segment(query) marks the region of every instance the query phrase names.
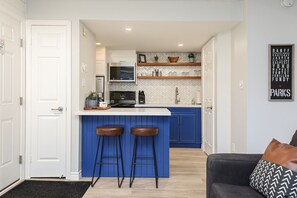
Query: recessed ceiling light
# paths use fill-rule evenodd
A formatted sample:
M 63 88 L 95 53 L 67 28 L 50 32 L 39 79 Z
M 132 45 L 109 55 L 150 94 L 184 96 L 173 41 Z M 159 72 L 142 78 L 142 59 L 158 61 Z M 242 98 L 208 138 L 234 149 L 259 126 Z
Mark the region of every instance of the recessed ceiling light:
M 180 47 L 183 47 L 183 44 L 181 43 L 177 45 Z
M 132 31 L 132 28 L 128 27 L 126 27 L 125 30 L 128 31 Z
M 101 45 L 101 43 L 100 42 L 96 42 L 96 45 Z

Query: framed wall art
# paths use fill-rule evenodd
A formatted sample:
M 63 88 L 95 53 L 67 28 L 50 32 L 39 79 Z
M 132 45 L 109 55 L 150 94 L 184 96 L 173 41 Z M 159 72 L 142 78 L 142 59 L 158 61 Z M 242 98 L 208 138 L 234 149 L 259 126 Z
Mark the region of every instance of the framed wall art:
M 286 45 L 269 45 L 269 101 L 293 101 L 294 97 L 294 61 L 294 44 L 290 44 Z
M 146 55 L 144 54 L 138 54 L 138 62 L 141 63 L 146 63 Z

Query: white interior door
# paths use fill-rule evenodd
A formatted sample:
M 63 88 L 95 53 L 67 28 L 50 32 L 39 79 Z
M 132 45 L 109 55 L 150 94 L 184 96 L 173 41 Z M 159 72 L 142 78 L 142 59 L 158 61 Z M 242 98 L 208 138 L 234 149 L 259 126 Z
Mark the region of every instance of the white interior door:
M 21 51 L 20 47 L 21 23 L 13 18 L 1 12 L 0 13 L 0 38 L 1 42 L 4 42 L 4 49 L 0 51 L 0 191 L 20 178 L 20 167 L 19 163 L 20 147 L 20 127 L 21 109 L 20 105 L 21 83 Z
M 67 42 L 67 26 L 43 25 L 41 26 L 31 26 L 31 70 L 30 68 L 31 74 L 31 124 L 31 156 L 30 177 L 64 177 L 66 170 L 66 90 L 66 84 L 67 54 L 66 50 Z
M 215 41 L 213 37 L 203 48 L 202 51 L 202 68 L 203 76 L 202 85 L 203 93 L 202 110 L 203 114 L 202 116 L 203 144 L 203 148 L 206 153 L 210 154 L 215 152 L 215 107 L 214 103 L 215 83 Z

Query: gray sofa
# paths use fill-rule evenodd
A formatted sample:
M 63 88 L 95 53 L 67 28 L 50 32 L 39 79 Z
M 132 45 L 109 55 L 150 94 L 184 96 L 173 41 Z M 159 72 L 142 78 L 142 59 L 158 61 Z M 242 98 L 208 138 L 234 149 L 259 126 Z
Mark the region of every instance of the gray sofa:
M 263 198 L 263 196 L 249 186 L 249 176 L 253 171 L 258 162 L 262 156 L 262 154 L 213 154 L 208 156 L 207 163 L 207 198 Z M 290 144 L 297 147 L 297 131 L 296 131 L 290 143 Z

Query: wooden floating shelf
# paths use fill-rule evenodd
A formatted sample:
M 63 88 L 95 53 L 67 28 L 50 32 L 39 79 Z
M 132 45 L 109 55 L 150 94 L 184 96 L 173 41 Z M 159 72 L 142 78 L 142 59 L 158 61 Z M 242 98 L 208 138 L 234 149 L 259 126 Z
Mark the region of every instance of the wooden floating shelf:
M 138 66 L 201 66 L 201 62 L 179 62 L 175 63 L 161 62 L 156 62 L 152 63 L 138 63 Z
M 137 76 L 137 78 L 142 79 L 201 79 L 201 76 Z

